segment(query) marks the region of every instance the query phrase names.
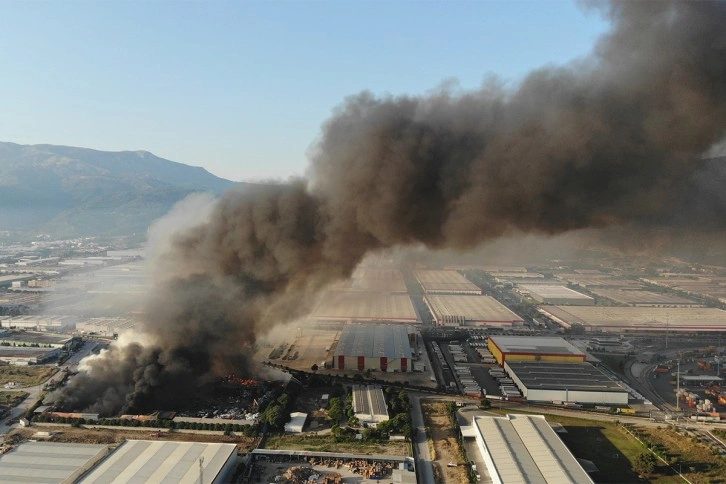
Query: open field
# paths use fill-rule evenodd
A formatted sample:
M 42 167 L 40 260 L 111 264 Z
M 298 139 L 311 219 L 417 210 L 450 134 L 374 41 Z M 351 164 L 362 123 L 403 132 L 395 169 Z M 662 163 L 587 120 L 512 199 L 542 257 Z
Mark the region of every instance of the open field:
M 361 454 L 378 454 L 410 456 L 410 443 L 401 441 L 383 442 L 358 441 L 348 442 L 335 442 L 332 435 L 284 435 L 282 436 L 273 436 L 268 438 L 264 447 L 268 449 L 302 450 L 313 451 L 346 453 Z
M 29 393 L 22 391 L 0 391 L 0 405 L 4 405 L 10 407 L 14 407 L 27 398 Z
M 272 341 L 262 339 L 257 343 L 258 347 L 255 357 L 258 361 L 270 361 L 303 371 L 310 371 L 311 366 L 315 364 L 321 367 L 324 361 L 331 360 L 332 356 L 328 357 L 340 333 L 339 329 L 326 329 L 312 328 L 307 325 L 301 324 L 299 328 L 292 328 L 285 334 L 285 338 Z
M 432 457 L 435 473 L 443 477 L 443 483 L 468 483 L 468 463 L 459 445 L 459 441 L 448 415 L 445 402 L 431 402 L 423 401 L 421 405 L 428 436 L 433 443 L 435 453 Z M 454 463 L 458 467 L 449 467 L 448 463 Z
M 685 478 L 692 483 L 721 483 L 726 482 L 726 462 L 720 455 L 715 455 L 709 447 L 700 442 L 696 438 L 685 435 L 685 432 L 679 433 L 670 428 L 636 427 L 635 432 L 640 435 L 641 440 L 648 441 L 657 448 L 663 450 L 674 462 L 671 467 L 661 463 L 656 469 L 656 473 L 648 476 L 652 482 L 661 483 L 670 483 L 683 482 L 681 478 L 670 468 L 679 469 Z
M 0 366 L 0 386 L 12 382 L 18 387 L 25 387 L 34 386 L 42 383 L 58 371 L 58 368 L 54 366 L 19 366 L 10 365 L 6 366 Z

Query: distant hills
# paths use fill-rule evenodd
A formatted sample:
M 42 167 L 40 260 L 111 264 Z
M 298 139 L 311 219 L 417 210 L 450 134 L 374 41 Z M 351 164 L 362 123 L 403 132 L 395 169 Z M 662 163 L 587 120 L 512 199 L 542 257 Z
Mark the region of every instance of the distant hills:
M 0 231 L 35 233 L 45 233 L 60 237 L 99 235 L 109 236 L 145 233 L 150 223 L 167 212 L 176 202 L 195 192 L 210 192 L 217 195 L 238 184 L 213 175 L 201 167 L 194 167 L 164 159 L 144 151 L 107 152 L 83 148 L 48 145 L 20 145 L 0 141 Z

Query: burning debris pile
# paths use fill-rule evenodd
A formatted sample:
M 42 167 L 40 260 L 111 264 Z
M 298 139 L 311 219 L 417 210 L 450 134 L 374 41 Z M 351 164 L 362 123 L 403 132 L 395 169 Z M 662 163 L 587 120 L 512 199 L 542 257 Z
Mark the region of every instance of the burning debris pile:
M 613 23 L 612 31 L 601 39 L 590 57 L 569 65 L 535 70 L 513 91 L 491 83 L 479 91 L 459 93 L 444 90 L 428 97 L 376 97 L 367 92 L 347 99 L 324 125 L 322 137 L 312 154 L 308 178 L 287 183 L 260 185 L 227 193 L 212 207 L 207 221 L 175 235 L 169 249 L 155 260 L 157 285 L 149 297 L 144 327 L 148 342 L 117 345 L 87 363 L 87 371 L 74 377 L 58 399 L 64 409 L 97 411 L 104 415 L 172 407 L 204 384 L 226 374 L 255 375 L 248 355 L 256 337 L 272 326 L 304 315 L 321 287 L 349 275 L 366 254 L 386 248 L 421 245 L 434 249 L 466 250 L 498 236 L 519 232 L 553 234 L 575 229 L 627 224 L 656 225 L 690 221 L 677 204 L 702 166 L 698 159 L 726 135 L 726 4 L 718 2 L 613 2 L 602 7 Z M 706 209 L 723 215 L 724 199 L 692 204 L 697 214 Z M 711 217 L 722 225 L 726 217 Z

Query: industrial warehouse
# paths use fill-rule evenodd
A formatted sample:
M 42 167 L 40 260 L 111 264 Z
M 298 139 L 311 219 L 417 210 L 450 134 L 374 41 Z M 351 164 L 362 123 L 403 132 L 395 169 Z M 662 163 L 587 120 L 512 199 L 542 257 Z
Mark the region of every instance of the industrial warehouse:
M 388 412 L 383 392 L 381 387 L 377 385 L 366 386 L 364 385 L 354 385 L 352 390 L 353 402 L 353 413 L 360 423 L 375 427 L 378 423 L 389 420 Z
M 609 299 L 619 304 L 631 306 L 656 307 L 674 307 L 678 306 L 685 307 L 699 307 L 703 305 L 689 299 L 675 295 L 642 290 L 624 289 L 603 288 L 591 290 L 593 294 Z
M 355 270 L 350 279 L 335 284 L 331 289 L 337 291 L 350 291 L 379 292 L 395 294 L 407 294 L 408 291 L 401 271 L 396 269 L 373 269 L 364 267 L 360 267 Z
M 329 291 L 321 299 L 319 303 L 312 312 L 310 319 L 326 321 L 387 321 L 407 323 L 416 323 L 418 320 L 416 312 L 408 295 L 368 292 L 338 291 Z
M 419 270 L 414 272 L 414 275 L 426 294 L 447 294 L 470 295 L 482 295 L 481 289 L 456 271 Z
M 498 364 L 503 366 L 506 361 L 534 361 L 576 363 L 586 361 L 586 355 L 572 344 L 559 337 L 531 337 L 491 336 L 488 340 L 488 347 Z
M 189 483 L 187 484 L 206 483 L 215 484 L 229 482 L 237 464 L 236 444 L 162 441 L 134 440 L 127 440 L 80 481 L 83 484 L 109 484 L 115 482 Z
M 574 325 L 580 325 L 588 331 L 636 332 L 645 331 L 665 331 L 698 332 L 726 331 L 726 311 L 714 308 L 686 308 L 617 307 L 595 306 L 591 307 L 573 306 L 544 306 L 539 308 L 540 313 L 551 321 L 565 328 L 570 328 Z
M 504 365 L 504 369 L 528 401 L 539 402 L 570 402 L 615 405 L 628 405 L 628 395 L 627 391 L 590 363 L 506 361 Z
M 561 285 L 519 285 L 519 292 L 524 295 L 527 295 L 539 303 L 558 305 L 593 305 L 595 301 L 592 297 L 585 295 Z
M 465 437 L 474 437 L 479 451 L 486 465 L 488 474 L 494 484 L 517 483 L 590 483 L 594 482 L 557 435 L 542 415 L 509 415 L 496 417 L 482 416 L 474 417 L 471 427 L 461 427 Z
M 409 332 L 405 326 L 395 325 L 355 325 L 351 324 L 345 326 L 342 331 L 333 358 L 332 367 L 341 370 L 367 370 L 389 372 L 409 372 L 413 371 L 412 351 L 409 339 Z
M 0 457 L 0 482 L 7 484 L 47 483 L 76 482 L 81 475 L 95 465 L 109 453 L 109 445 L 43 442 L 30 441 L 21 444 Z
M 489 296 L 432 295 L 425 295 L 424 301 L 438 325 L 477 326 L 515 327 L 524 325 L 523 319 L 493 298 Z

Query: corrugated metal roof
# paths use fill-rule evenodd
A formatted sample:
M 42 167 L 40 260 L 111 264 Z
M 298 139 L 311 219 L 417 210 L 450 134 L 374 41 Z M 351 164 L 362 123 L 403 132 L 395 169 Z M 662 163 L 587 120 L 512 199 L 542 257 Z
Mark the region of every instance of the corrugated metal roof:
M 591 479 L 542 416 L 526 415 L 508 415 L 504 417 L 474 417 L 474 424 L 494 465 L 494 469 L 488 469 L 490 474 L 497 476 L 504 483 L 593 483 Z
M 627 391 L 596 367 L 588 363 L 527 362 L 523 361 L 505 361 L 505 364 L 528 389 L 543 389 L 595 391 L 621 392 Z
M 168 483 L 199 483 L 199 459 L 204 458 L 202 469 L 205 483 L 212 483 L 237 447 L 233 444 L 128 440 L 84 479 L 81 483 L 107 483 L 152 482 L 161 484 Z
M 366 414 L 372 417 L 387 418 L 388 413 L 384 395 L 380 386 L 376 385 L 367 386 L 361 385 L 353 385 L 353 408 L 355 414 Z
M 412 353 L 408 338 L 408 331 L 404 326 L 388 325 L 346 325 L 343 329 L 335 352 L 335 356 L 361 356 L 373 358 L 384 357 L 389 359 L 404 358 L 412 359 Z
M 0 457 L 0 482 L 9 484 L 16 483 L 59 483 L 73 476 L 85 466 L 98 460 L 106 454 L 108 446 L 104 445 L 42 442 L 25 442 L 10 452 Z
M 528 336 L 490 336 L 490 338 L 503 353 L 529 353 L 575 355 L 584 355 L 584 353 L 576 347 L 562 338 L 558 337 Z

